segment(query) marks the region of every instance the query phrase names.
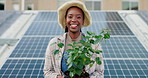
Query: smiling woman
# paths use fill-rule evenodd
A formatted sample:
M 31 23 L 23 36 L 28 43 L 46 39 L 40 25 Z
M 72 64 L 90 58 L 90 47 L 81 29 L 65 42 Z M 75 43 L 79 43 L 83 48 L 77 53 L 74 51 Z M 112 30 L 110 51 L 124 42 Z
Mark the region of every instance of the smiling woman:
M 68 62 L 68 58 L 71 53 L 68 50 L 72 49 L 73 47 L 68 45 L 68 44 L 77 43 L 80 41 L 85 42 L 85 39 L 81 38 L 86 36 L 81 32 L 81 28 L 89 26 L 91 23 L 91 18 L 90 14 L 83 3 L 79 1 L 70 1 L 68 2 L 67 2 L 58 9 L 58 20 L 60 25 L 65 31 L 64 35 L 62 35 L 58 37 L 54 38 L 50 41 L 48 46 L 46 50 L 45 59 L 44 72 L 44 76 L 47 78 L 70 78 L 70 76 L 71 76 L 74 78 L 103 78 L 104 76 L 104 67 L 102 54 L 100 52 L 99 54 L 95 53 L 92 54 L 92 58 L 88 58 L 87 60 L 90 59 L 95 60 L 93 59 L 97 57 L 101 59 L 97 59 L 103 63 L 99 65 L 95 63 L 90 67 L 88 65 L 84 66 L 80 66 L 83 70 L 87 72 L 87 74 L 85 74 L 79 77 L 78 75 L 80 73 L 77 72 L 78 74 L 74 74 L 72 75 L 71 74 L 69 70 Z M 90 47 L 97 51 L 102 49 L 101 48 L 99 44 L 95 44 L 91 46 Z M 52 45 L 55 43 L 59 45 Z M 77 53 L 78 55 L 79 51 L 75 53 L 76 55 Z M 87 59 L 83 59 L 82 61 L 87 61 L 85 60 Z M 71 64 L 72 67 L 75 64 Z M 63 46 L 65 47 L 60 47 Z

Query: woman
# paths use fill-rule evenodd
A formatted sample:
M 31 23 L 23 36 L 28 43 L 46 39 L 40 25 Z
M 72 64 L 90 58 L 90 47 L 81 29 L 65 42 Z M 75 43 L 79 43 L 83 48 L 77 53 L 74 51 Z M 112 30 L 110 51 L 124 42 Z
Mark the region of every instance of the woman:
M 91 23 L 91 17 L 88 11 L 83 3 L 79 1 L 70 1 L 68 2 L 67 2 L 62 6 L 58 9 L 58 19 L 59 23 L 64 30 L 65 28 L 65 32 L 64 35 L 60 36 L 56 38 L 54 38 L 50 41 L 46 51 L 45 57 L 44 74 L 45 78 L 63 78 L 67 76 L 67 65 L 64 59 L 67 59 L 67 56 L 62 56 L 67 53 L 66 51 L 67 49 L 71 49 L 71 47 L 66 45 L 66 44 L 70 44 L 74 42 L 78 42 L 84 34 L 81 32 L 81 28 L 89 26 Z M 103 78 L 104 76 L 104 67 L 102 54 L 96 55 L 96 54 L 94 55 L 101 58 L 99 59 L 103 62 L 102 63 L 101 65 L 97 65 L 96 62 L 89 70 L 87 65 L 86 67 L 85 65 L 85 71 L 89 73 L 89 77 L 92 78 Z M 51 45 L 52 43 L 56 43 L 54 42 L 59 43 L 64 43 L 65 46 L 62 48 L 60 48 L 56 45 Z M 91 46 L 95 49 L 101 49 L 99 45 L 99 44 Z M 61 52 L 55 55 L 54 56 L 54 51 L 56 50 L 59 49 L 60 51 Z

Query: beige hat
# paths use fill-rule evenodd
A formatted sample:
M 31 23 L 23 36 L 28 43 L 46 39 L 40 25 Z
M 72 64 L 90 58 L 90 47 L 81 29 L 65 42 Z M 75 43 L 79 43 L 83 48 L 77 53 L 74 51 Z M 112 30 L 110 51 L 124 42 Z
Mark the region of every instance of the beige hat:
M 66 12 L 69 8 L 73 6 L 77 6 L 77 7 L 81 8 L 84 13 L 84 23 L 82 27 L 86 27 L 90 25 L 91 23 L 91 18 L 90 14 L 83 3 L 80 1 L 69 1 L 65 3 L 60 7 L 59 6 L 58 13 L 58 21 L 61 27 L 64 29 L 66 28 L 65 19 Z

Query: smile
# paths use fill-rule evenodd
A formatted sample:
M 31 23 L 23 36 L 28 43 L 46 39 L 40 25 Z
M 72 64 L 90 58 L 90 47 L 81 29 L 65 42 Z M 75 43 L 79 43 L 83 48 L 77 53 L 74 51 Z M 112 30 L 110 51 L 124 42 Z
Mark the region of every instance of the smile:
M 76 27 L 78 25 L 71 25 L 71 27 Z

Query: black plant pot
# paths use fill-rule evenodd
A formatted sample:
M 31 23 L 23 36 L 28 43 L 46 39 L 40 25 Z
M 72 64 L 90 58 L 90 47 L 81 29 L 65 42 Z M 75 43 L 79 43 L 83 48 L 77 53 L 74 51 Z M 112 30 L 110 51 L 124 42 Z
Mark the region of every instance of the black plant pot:
M 88 73 L 87 72 L 83 72 L 80 76 L 78 75 L 77 74 L 72 77 L 73 78 L 90 78 Z M 69 72 L 66 72 L 65 75 L 67 75 L 63 78 L 72 78 L 69 76 Z
M 74 75 L 74 77 L 72 78 L 90 78 L 88 73 L 86 71 L 84 74 L 83 72 L 80 76 L 78 75 Z

